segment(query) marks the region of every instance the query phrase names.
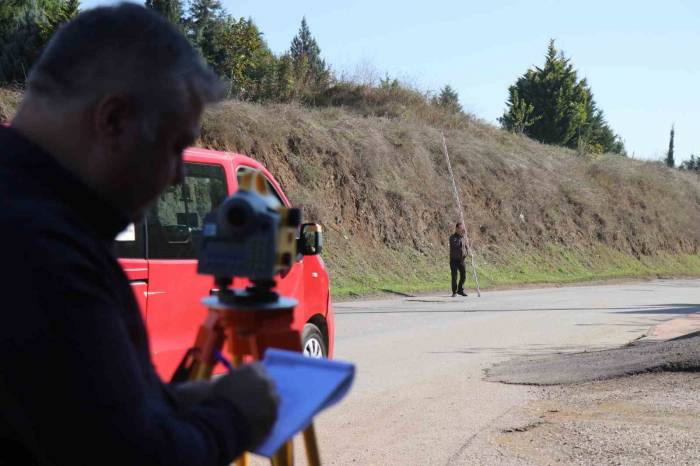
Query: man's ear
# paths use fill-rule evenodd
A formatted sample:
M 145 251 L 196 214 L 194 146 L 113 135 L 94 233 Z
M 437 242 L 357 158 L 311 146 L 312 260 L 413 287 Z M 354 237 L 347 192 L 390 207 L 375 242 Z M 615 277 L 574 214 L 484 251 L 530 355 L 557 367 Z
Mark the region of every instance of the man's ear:
M 98 139 L 115 141 L 127 131 L 129 123 L 134 115 L 133 103 L 127 97 L 116 95 L 103 97 L 96 105 L 93 117 L 94 128 Z

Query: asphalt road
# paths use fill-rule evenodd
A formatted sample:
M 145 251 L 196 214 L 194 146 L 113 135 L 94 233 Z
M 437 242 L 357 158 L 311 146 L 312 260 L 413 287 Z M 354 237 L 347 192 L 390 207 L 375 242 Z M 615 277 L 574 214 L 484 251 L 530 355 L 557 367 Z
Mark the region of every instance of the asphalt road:
M 662 280 L 642 283 L 484 292 L 481 297 L 455 298 L 440 296 L 403 297 L 399 299 L 336 303 L 336 358 L 352 361 L 357 365 L 357 377 L 352 391 L 342 403 L 319 416 L 316 425 L 324 464 L 413 465 L 468 464 L 473 462 L 472 441 L 479 433 L 508 418 L 508 414 L 536 397 L 533 387 L 483 381 L 483 371 L 495 364 L 515 357 L 596 350 L 620 346 L 641 337 L 653 326 L 666 320 L 700 310 L 700 280 Z

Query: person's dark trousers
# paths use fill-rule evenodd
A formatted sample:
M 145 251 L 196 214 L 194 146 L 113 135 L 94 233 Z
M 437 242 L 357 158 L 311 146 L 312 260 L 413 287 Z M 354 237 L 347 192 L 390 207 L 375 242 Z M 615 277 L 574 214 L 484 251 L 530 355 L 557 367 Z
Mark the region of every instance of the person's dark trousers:
M 450 264 L 452 283 L 452 290 L 453 294 L 459 292 L 463 292 L 463 286 L 465 282 L 466 276 L 466 270 L 464 261 L 458 260 L 451 260 Z M 457 272 L 459 272 L 459 282 L 458 284 L 457 277 Z

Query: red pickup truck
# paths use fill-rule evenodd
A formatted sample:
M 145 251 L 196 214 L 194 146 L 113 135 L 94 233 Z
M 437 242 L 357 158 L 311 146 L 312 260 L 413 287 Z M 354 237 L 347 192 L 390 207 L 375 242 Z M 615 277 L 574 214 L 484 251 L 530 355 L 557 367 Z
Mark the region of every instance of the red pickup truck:
M 210 294 L 214 286 L 212 277 L 196 274 L 197 259 L 194 244 L 201 231 L 204 216 L 237 190 L 239 176 L 246 171 L 255 170 L 264 174 L 271 190 L 283 205 L 290 206 L 289 201 L 272 175 L 258 162 L 245 156 L 191 147 L 185 151 L 185 179 L 182 185 L 171 187 L 158 198 L 143 222 L 132 225 L 117 237 L 116 247 L 120 262 L 129 279 L 142 311 L 149 333 L 153 362 L 164 381 L 169 379 L 186 351 L 193 343 L 198 329 L 206 316 L 207 309 L 200 303 L 202 298 Z M 302 333 L 302 344 L 306 355 L 313 357 L 329 357 L 333 354 L 334 318 L 330 299 L 329 278 L 322 259 L 318 254 L 304 255 L 299 254 L 291 270 L 283 276 L 278 276 L 276 289 L 280 294 L 294 298 L 299 302 L 294 312 L 294 327 Z M 233 287 L 243 287 L 247 284 L 243 279 L 235 278 Z

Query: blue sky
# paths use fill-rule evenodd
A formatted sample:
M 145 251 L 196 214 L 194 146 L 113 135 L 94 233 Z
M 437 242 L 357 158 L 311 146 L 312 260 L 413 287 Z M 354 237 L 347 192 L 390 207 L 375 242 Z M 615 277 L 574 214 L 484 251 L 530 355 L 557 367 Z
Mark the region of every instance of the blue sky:
M 464 109 L 493 124 L 503 112 L 508 88 L 528 67 L 541 64 L 550 38 L 570 57 L 581 75 L 587 78 L 599 105 L 614 130 L 623 137 L 629 153 L 638 158 L 660 159 L 667 149 L 671 123 L 676 127 L 675 152 L 677 161 L 687 159 L 691 153 L 700 155 L 700 2 L 692 0 L 640 1 L 591 0 L 584 2 L 545 0 L 481 0 L 477 2 L 449 0 L 415 1 L 348 0 L 342 1 L 320 0 L 274 1 L 256 0 L 221 0 L 233 16 L 253 17 L 271 48 L 276 54 L 285 51 L 298 29 L 301 18 L 305 16 L 326 60 L 336 72 L 362 77 L 382 77 L 386 72 L 425 90 L 436 90 L 448 83 L 457 90 Z M 110 0 L 82 0 L 83 7 L 114 3 Z

